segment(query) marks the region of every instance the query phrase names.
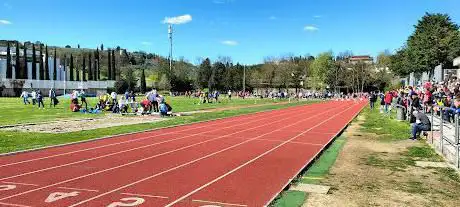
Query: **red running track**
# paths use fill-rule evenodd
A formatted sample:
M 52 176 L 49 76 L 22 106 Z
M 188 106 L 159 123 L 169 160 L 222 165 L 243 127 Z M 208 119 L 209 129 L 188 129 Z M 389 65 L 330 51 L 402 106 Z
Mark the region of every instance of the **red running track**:
M 206 206 L 265 206 L 275 198 L 302 169 L 306 167 L 361 110 L 365 106 L 365 102 L 344 101 L 314 104 L 273 111 L 264 112 L 134 134 L 118 136 L 111 138 L 4 156 L 0 156 L 0 206 L 26 207 L 31 206 Z

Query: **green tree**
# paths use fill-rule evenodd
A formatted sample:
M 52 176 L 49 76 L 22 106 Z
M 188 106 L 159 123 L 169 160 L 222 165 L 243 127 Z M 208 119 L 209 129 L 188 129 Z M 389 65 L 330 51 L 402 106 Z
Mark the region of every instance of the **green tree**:
M 93 78 L 93 74 L 92 61 L 91 52 L 89 52 L 88 55 L 88 80 L 93 81 L 91 80 L 95 80 Z
M 8 79 L 12 79 L 12 71 L 11 56 L 11 52 L 10 43 L 8 40 L 7 45 L 7 65 L 6 78 Z
M 119 80 L 120 78 L 119 72 L 117 70 L 116 63 L 116 59 L 115 52 L 116 51 L 112 50 L 112 59 L 111 57 L 112 63 L 111 62 L 112 70 L 112 76 L 113 80 Z
M 22 79 L 22 72 L 21 67 L 22 69 L 20 62 L 20 56 L 19 43 L 20 42 L 16 41 L 16 46 L 15 50 L 16 50 L 15 56 L 16 54 L 15 63 L 15 78 L 18 79 Z
M 23 66 L 21 72 L 21 78 L 23 79 L 27 79 L 28 77 L 28 69 L 27 52 L 27 47 L 25 43 L 23 46 Z
M 74 81 L 74 58 L 72 53 L 71 52 L 70 61 L 69 76 L 69 80 L 72 81 Z
M 326 83 L 326 80 L 333 68 L 334 68 L 333 57 L 331 52 L 326 52 L 318 55 L 316 59 L 313 61 L 312 66 L 312 72 L 313 86 L 318 89 L 324 89 L 325 87 L 324 83 Z
M 147 89 L 146 83 L 145 70 L 146 69 L 142 68 L 141 77 L 140 89 L 141 93 L 145 93 Z
M 36 63 L 37 63 L 36 57 L 36 53 L 35 44 L 32 44 L 32 79 L 37 79 L 37 67 Z
M 96 65 L 98 65 L 94 67 L 96 67 L 96 80 L 100 80 L 100 54 L 99 49 L 97 49 L 95 54 L 96 60 Z M 101 45 L 101 48 L 103 48 L 103 45 Z
M 48 48 L 46 44 L 45 49 L 45 68 L 44 79 L 46 80 L 50 80 L 49 69 L 49 57 Z
M 128 87 L 127 89 L 129 91 L 134 91 L 136 87 L 138 80 L 135 75 L 132 67 L 127 67 L 125 71 L 124 72 L 124 76 L 123 80 L 127 83 Z M 119 91 L 119 93 L 124 93 L 126 90 L 124 91 Z M 118 79 L 117 81 L 119 81 Z
M 113 80 L 112 72 L 112 68 L 111 63 L 112 65 L 111 57 L 111 53 L 110 49 L 108 50 L 107 51 L 108 62 L 107 65 L 108 65 L 107 70 L 108 77 L 106 78 L 109 80 Z
M 54 48 L 54 52 L 53 63 L 53 80 L 57 80 L 57 59 L 56 48 Z
M 44 80 L 45 78 L 45 71 L 43 59 L 43 46 L 44 45 L 40 44 L 40 55 L 39 64 L 40 62 L 39 67 L 39 80 Z
M 82 70 L 78 69 L 78 65 L 78 63 L 76 64 L 77 66 L 75 67 L 75 71 L 76 79 L 74 80 L 79 81 L 80 81 L 80 74 Z M 77 59 L 78 61 L 78 57 L 77 55 Z
M 453 22 L 447 14 L 433 14 L 427 13 L 418 23 L 415 27 L 415 31 L 409 38 L 407 42 L 407 50 L 410 55 L 406 54 L 409 59 L 414 66 L 415 72 L 432 72 L 438 64 L 449 65 L 455 56 L 456 55 L 460 54 L 460 46 L 455 44 L 460 42 L 459 26 Z
M 203 60 L 199 67 L 198 76 L 198 85 L 202 88 L 206 88 L 210 86 L 212 81 L 211 78 L 213 72 L 211 62 L 209 58 L 207 58 Z
M 87 80 L 86 77 L 86 60 L 85 55 L 82 55 L 83 59 L 82 66 L 82 81 L 86 81 Z

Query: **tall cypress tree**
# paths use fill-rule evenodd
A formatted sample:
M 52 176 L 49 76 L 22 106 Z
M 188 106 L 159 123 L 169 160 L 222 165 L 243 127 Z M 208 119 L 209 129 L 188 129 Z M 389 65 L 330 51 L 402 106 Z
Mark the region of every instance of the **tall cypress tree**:
M 93 76 L 92 61 L 91 52 L 89 52 L 88 55 L 88 80 L 92 81 L 93 80 Z
M 97 62 L 97 57 L 95 53 L 94 56 L 95 54 L 93 61 L 93 79 L 96 81 L 98 81 L 97 74 L 98 69 Z
M 112 80 L 112 73 L 111 58 L 111 52 L 109 48 L 108 53 L 108 61 L 107 74 L 108 78 L 107 76 L 107 80 Z
M 49 72 L 50 74 L 49 65 L 49 57 L 48 48 L 46 44 L 45 49 L 45 67 L 44 76 L 44 80 L 50 80 L 50 76 Z
M 82 81 L 86 81 L 86 65 L 85 61 L 86 59 L 84 54 L 81 56 L 83 57 L 82 70 Z
M 23 78 L 21 76 L 22 73 L 21 72 L 20 56 L 19 43 L 20 42 L 16 41 L 16 46 L 15 51 L 16 51 L 15 68 L 15 79 L 19 79 Z
M 74 81 L 74 60 L 73 55 L 71 52 L 70 61 L 69 76 L 69 80 L 72 81 Z
M 78 69 L 78 61 L 77 63 L 76 65 L 77 65 L 75 69 L 76 77 L 76 81 L 80 81 L 80 70 Z M 75 58 L 77 58 L 77 62 L 78 60 L 78 56 Z
M 65 54 L 64 53 L 64 57 L 61 64 L 62 66 L 62 71 L 60 71 L 64 73 L 64 80 L 67 80 L 68 79 L 67 72 L 68 68 L 67 70 L 66 63 L 67 59 Z
M 36 55 L 35 44 L 32 44 L 32 55 L 33 53 L 32 58 L 32 77 L 30 78 L 35 79 L 37 79 L 37 74 L 36 76 L 37 72 L 36 61 L 37 61 L 36 59 Z
M 96 80 L 100 80 L 100 53 L 98 48 L 96 51 L 96 66 L 97 64 L 96 69 L 97 67 L 96 74 Z
M 22 73 L 21 75 L 22 79 L 28 79 L 28 70 L 27 53 L 27 48 L 25 43 L 24 42 L 23 53 L 24 53 L 23 56 L 23 66 Z
M 118 82 L 119 78 L 119 74 L 117 73 L 116 66 L 116 59 L 115 52 L 116 51 L 112 50 L 112 76 L 113 79 L 111 80 L 117 80 Z
M 40 56 L 39 63 L 40 61 L 39 68 L 39 80 L 44 80 L 45 76 L 44 74 L 45 72 L 43 60 L 43 51 L 42 44 L 40 44 Z
M 8 40 L 7 45 L 7 65 L 6 78 L 8 79 L 12 79 L 12 71 L 11 56 L 11 52 L 10 43 Z
M 145 70 L 146 69 L 142 68 L 140 88 L 142 94 L 144 94 L 146 91 L 146 83 Z
M 54 51 L 53 64 L 54 62 L 53 67 L 53 80 L 57 80 L 57 59 L 56 48 L 54 48 Z

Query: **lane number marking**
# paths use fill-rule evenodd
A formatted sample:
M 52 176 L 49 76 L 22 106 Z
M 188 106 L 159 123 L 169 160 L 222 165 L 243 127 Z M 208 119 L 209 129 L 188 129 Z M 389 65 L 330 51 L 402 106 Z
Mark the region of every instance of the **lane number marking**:
M 74 191 L 69 193 L 61 192 L 55 192 L 50 194 L 45 200 L 46 203 L 51 203 L 65 198 L 78 196 L 80 192 Z
M 112 203 L 106 207 L 124 207 L 137 206 L 145 202 L 146 201 L 142 198 L 134 197 L 128 197 L 130 198 L 125 198 L 119 199 L 124 202 L 116 202 Z M 131 201 L 133 202 L 130 202 Z
M 16 188 L 16 185 L 0 185 L 0 191 L 3 191 L 12 190 Z

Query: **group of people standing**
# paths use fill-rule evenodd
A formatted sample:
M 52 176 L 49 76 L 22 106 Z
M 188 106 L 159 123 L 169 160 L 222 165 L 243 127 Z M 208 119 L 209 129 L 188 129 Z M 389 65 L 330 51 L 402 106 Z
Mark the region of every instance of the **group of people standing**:
M 41 91 L 42 90 L 36 89 L 35 91 L 33 88 L 31 92 L 27 91 L 23 91 L 19 97 L 23 99 L 23 103 L 26 105 L 32 104 L 33 105 L 38 105 L 39 110 L 40 109 L 44 109 L 45 108 L 44 103 L 44 97 Z M 54 89 L 50 89 L 48 95 L 48 96 L 50 99 L 50 107 L 55 107 L 59 102 L 59 100 L 57 98 L 56 93 Z M 31 99 L 32 103 L 29 101 L 29 97 Z
M 172 111 L 172 107 L 165 101 L 164 97 L 160 95 L 156 89 L 152 90 L 146 94 L 144 100 L 140 102 L 140 104 L 142 108 L 142 114 L 145 114 L 158 113 L 162 116 L 168 116 L 168 112 Z

